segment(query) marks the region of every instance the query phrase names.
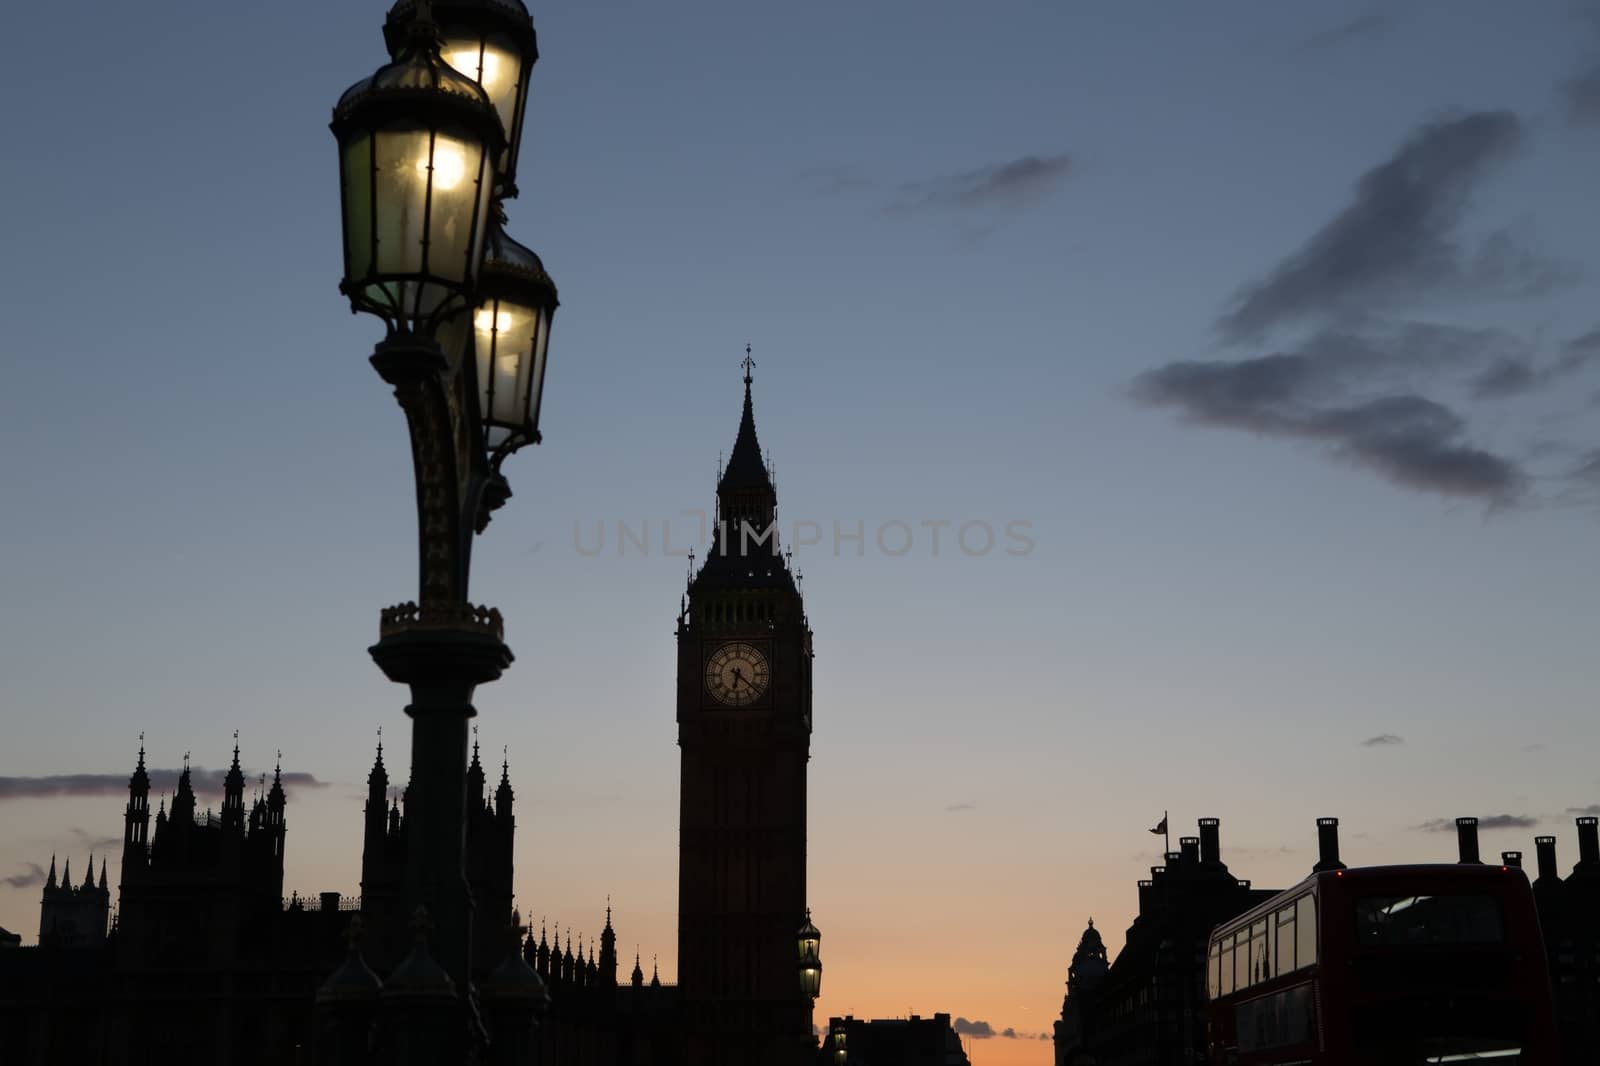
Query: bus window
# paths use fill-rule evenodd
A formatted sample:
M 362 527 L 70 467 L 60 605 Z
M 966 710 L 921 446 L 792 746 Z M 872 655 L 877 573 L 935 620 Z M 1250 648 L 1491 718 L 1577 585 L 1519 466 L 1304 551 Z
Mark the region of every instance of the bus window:
M 1296 969 L 1295 960 L 1295 908 L 1291 906 L 1279 910 L 1276 915 L 1274 970 L 1274 976 L 1281 976 L 1292 972 Z
M 1213 941 L 1210 946 L 1207 967 L 1207 995 L 1214 1000 L 1220 993 L 1220 946 L 1218 942 Z
M 1315 896 L 1308 894 L 1296 900 L 1296 959 L 1297 969 L 1316 964 L 1318 958 L 1317 949 L 1317 927 L 1315 903 Z
M 1357 937 L 1362 946 L 1402 946 L 1442 944 L 1485 944 L 1502 942 L 1504 935 L 1499 903 L 1494 897 L 1485 895 L 1409 895 L 1405 896 L 1363 897 L 1356 901 Z
M 1254 923 L 1251 928 L 1251 983 L 1255 984 L 1270 978 L 1267 938 L 1268 921 L 1261 920 Z
M 1234 978 L 1234 987 L 1236 991 L 1245 989 L 1249 987 L 1249 970 L 1248 929 L 1238 932 L 1235 937 Z
M 1234 968 L 1234 947 L 1231 935 L 1222 941 L 1220 945 L 1219 995 L 1228 995 L 1235 991 Z

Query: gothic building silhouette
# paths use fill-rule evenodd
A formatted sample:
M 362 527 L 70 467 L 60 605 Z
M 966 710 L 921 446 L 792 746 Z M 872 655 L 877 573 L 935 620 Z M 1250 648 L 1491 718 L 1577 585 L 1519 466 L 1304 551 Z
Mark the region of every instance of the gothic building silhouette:
M 475 737 L 466 778 L 466 872 L 474 906 L 473 965 L 480 985 L 522 962 L 542 977 L 552 1001 L 529 1060 L 554 1066 L 671 1066 L 682 1063 L 794 1066 L 816 1055 L 811 998 L 801 986 L 796 933 L 813 932 L 806 906 L 806 777 L 811 727 L 811 633 L 798 583 L 773 531 L 777 494 L 756 437 L 748 356 L 743 410 L 733 451 L 717 485 L 717 532 L 679 607 L 676 703 L 680 752 L 679 984 L 663 983 L 653 960 L 648 980 L 637 951 L 629 975 L 622 977 L 610 903 L 598 936 L 560 927 L 523 930 L 514 907 L 515 797 L 507 758 L 491 794 Z M 0 1065 L 315 1063 L 318 1052 L 317 998 L 372 991 L 406 965 L 418 932 L 404 894 L 407 845 L 406 788 L 390 777 L 381 740 L 367 780 L 358 896 L 283 897 L 289 804 L 280 763 L 247 804 L 237 734 L 219 811 L 200 811 L 187 754 L 172 797 L 153 800 L 142 738 L 124 811 L 123 860 L 114 919 L 102 856 L 100 883 L 56 883 L 54 866 L 41 899 L 40 945 L 0 951 Z M 536 897 L 540 872 L 534 869 L 521 882 Z

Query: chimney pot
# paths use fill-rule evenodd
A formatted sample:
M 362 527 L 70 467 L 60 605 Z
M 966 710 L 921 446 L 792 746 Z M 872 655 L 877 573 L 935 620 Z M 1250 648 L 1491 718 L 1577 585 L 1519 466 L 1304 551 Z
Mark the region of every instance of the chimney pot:
M 1180 842 L 1181 856 L 1186 865 L 1197 865 L 1200 860 L 1200 837 L 1181 837 Z
M 1313 868 L 1314 872 L 1346 869 L 1345 863 L 1340 862 L 1338 834 L 1339 819 L 1335 817 L 1322 817 L 1317 819 L 1317 824 L 1319 843 L 1319 860 Z
M 1547 879 L 1554 880 L 1559 880 L 1556 850 L 1556 836 L 1539 836 L 1535 838 L 1537 860 L 1537 879 L 1542 881 Z
M 1477 835 L 1478 819 L 1474 817 L 1460 817 L 1455 820 L 1458 836 L 1459 862 L 1463 864 L 1475 864 L 1481 862 Z
M 1522 851 L 1506 851 L 1501 853 L 1502 864 L 1507 867 L 1518 868 L 1522 867 Z
M 1199 819 L 1200 859 L 1202 863 L 1209 865 L 1220 864 L 1219 820 L 1213 817 Z
M 1589 869 L 1600 867 L 1600 820 L 1593 816 L 1583 816 L 1576 819 L 1578 831 L 1580 852 L 1579 867 Z

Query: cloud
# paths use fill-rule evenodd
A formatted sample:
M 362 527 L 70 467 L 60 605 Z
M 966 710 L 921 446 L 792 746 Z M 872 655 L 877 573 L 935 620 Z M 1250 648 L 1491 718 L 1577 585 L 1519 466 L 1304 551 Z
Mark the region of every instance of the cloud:
M 1467 440 L 1465 420 L 1445 405 L 1404 389 L 1406 374 L 1442 366 L 1477 365 L 1500 339 L 1499 332 L 1409 322 L 1386 333 L 1323 330 L 1295 350 L 1239 360 L 1177 361 L 1141 374 L 1132 384 L 1133 398 L 1149 406 L 1175 409 L 1190 422 L 1278 437 L 1326 443 L 1330 455 L 1365 467 L 1400 486 L 1451 496 L 1478 497 L 1499 505 L 1515 501 L 1527 478 L 1516 461 L 1474 446 Z
M 943 809 L 947 812 L 963 812 L 976 810 L 978 805 L 974 802 L 964 801 L 948 805 Z
M 1473 113 L 1423 125 L 1389 159 L 1360 176 L 1351 202 L 1262 280 L 1245 286 L 1217 325 L 1227 340 L 1249 340 L 1278 325 L 1313 318 L 1339 317 L 1444 289 L 1475 289 L 1536 282 L 1527 275 L 1531 266 L 1509 234 L 1499 233 L 1487 241 L 1474 260 L 1460 245 L 1456 234 L 1471 193 L 1494 161 L 1513 155 L 1522 137 L 1522 120 L 1508 111 Z
M 993 1038 L 996 1034 L 992 1026 L 986 1021 L 970 1021 L 963 1017 L 957 1017 L 953 1023 L 953 1028 L 956 1033 L 969 1036 L 975 1039 L 986 1039 Z
M 1588 127 L 1600 126 L 1600 64 L 1596 64 L 1576 77 L 1562 83 L 1561 92 L 1569 122 L 1573 125 Z
M 69 832 L 76 842 L 75 847 L 82 847 L 92 851 L 99 851 L 113 847 L 122 842 L 122 836 L 98 835 L 92 834 L 82 828 L 74 827 Z
M 1395 26 L 1395 20 L 1388 14 L 1373 13 L 1355 17 L 1302 39 L 1298 46 L 1301 51 L 1316 51 L 1329 49 L 1362 39 L 1374 39 L 1387 33 Z
M 27 872 L 0 878 L 0 883 L 12 889 L 24 889 L 43 885 L 47 878 L 46 872 L 38 864 L 26 863 Z
M 1583 816 L 1600 816 L 1600 804 L 1593 804 L 1583 807 L 1570 807 L 1566 809 L 1566 813 L 1570 815 Z
M 1401 736 L 1389 732 L 1364 739 L 1359 743 L 1364 747 L 1375 747 L 1400 745 L 1405 742 Z
M 1527 815 L 1500 814 L 1481 817 L 1477 820 L 1479 830 L 1522 829 L 1533 828 L 1539 824 L 1539 818 Z M 1439 818 L 1426 821 L 1412 828 L 1429 832 L 1447 832 L 1456 830 L 1455 820 L 1451 818 Z
M 1020 1036 L 1013 1027 L 1007 1027 L 998 1034 L 1003 1038 L 1010 1039 L 1016 1039 Z
M 69 774 L 33 776 L 0 776 L 0 801 L 32 798 L 86 796 L 125 796 L 129 786 L 129 775 L 125 773 L 97 774 Z M 197 793 L 222 793 L 226 771 L 193 767 L 191 771 L 192 784 Z M 150 769 L 152 791 L 158 793 L 175 790 L 181 770 L 176 769 Z M 286 790 L 298 787 L 320 788 L 327 785 L 307 772 L 284 772 L 281 776 Z M 246 772 L 245 777 L 248 784 L 255 777 L 254 773 Z
M 903 184 L 887 209 L 891 214 L 925 210 L 969 210 L 998 209 L 1017 210 L 1033 206 L 1054 190 L 1069 173 L 1071 162 L 1067 154 L 1048 156 L 1029 155 L 958 174 Z

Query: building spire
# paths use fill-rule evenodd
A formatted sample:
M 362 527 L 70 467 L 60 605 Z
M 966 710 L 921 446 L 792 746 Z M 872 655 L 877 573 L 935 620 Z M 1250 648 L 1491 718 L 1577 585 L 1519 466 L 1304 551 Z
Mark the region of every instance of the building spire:
M 51 889 L 55 888 L 57 884 L 56 861 L 56 856 L 53 852 L 51 859 L 50 869 L 45 887 L 47 889 Z

